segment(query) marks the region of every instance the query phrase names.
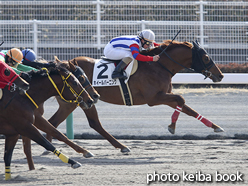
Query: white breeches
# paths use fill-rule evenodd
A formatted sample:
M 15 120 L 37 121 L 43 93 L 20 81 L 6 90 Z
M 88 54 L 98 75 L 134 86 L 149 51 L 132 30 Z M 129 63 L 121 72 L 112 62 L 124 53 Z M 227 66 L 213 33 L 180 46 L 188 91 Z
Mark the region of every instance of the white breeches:
M 117 48 L 115 48 L 109 43 L 105 46 L 104 50 L 104 54 L 106 58 L 114 60 L 122 60 L 124 58 L 130 58 L 134 59 L 133 58 L 132 54 L 130 50 L 126 50 Z

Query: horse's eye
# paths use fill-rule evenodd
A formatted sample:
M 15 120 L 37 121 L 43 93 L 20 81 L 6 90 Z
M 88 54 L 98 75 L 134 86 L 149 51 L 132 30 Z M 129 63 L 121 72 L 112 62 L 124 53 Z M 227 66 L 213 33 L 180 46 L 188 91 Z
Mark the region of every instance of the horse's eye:
M 210 60 L 209 56 L 204 56 L 204 62 L 209 62 Z
M 78 80 L 83 83 L 85 82 L 85 78 L 83 76 L 79 76 L 81 77 L 78 77 Z

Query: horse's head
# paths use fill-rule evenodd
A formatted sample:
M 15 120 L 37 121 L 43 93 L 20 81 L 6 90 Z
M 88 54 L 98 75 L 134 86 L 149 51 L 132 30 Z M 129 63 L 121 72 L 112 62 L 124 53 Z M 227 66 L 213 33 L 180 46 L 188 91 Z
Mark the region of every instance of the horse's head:
M 25 90 L 25 91 L 29 89 L 29 83 L 28 83 L 24 80 L 10 67 L 5 63 L 1 61 L 0 62 L 0 88 L 5 88 L 3 87 L 8 86 L 10 91 L 15 91 L 18 86 L 21 89 Z
M 89 81 L 87 76 L 81 67 L 79 67 L 75 59 L 71 61 L 68 61 L 69 66 L 69 70 L 73 73 L 80 82 L 82 85 L 87 91 L 91 97 L 94 101 L 94 103 L 98 103 L 97 102 L 100 97 L 100 96 Z
M 63 88 L 65 93 L 69 91 L 70 92 L 69 94 L 67 93 L 66 95 L 73 95 L 74 99 L 73 102 L 77 103 L 78 105 L 84 109 L 88 109 L 91 108 L 94 102 L 91 98 L 87 91 L 85 89 L 81 84 L 79 81 L 68 69 L 64 68 L 64 65 L 63 63 L 57 63 L 58 67 L 59 74 L 60 74 L 62 78 L 64 83 L 64 87 Z M 67 88 L 68 86 L 68 90 L 64 89 L 66 84 Z M 62 66 L 63 68 L 61 68 Z M 71 99 L 70 97 L 69 99 Z
M 201 47 L 197 40 L 192 42 L 194 47 L 192 49 L 192 63 L 191 68 L 195 70 L 196 72 L 201 73 L 205 76 L 205 78 L 209 77 L 214 82 L 220 82 L 223 78 L 224 77 L 221 71 L 220 70 L 209 56 L 207 52 Z

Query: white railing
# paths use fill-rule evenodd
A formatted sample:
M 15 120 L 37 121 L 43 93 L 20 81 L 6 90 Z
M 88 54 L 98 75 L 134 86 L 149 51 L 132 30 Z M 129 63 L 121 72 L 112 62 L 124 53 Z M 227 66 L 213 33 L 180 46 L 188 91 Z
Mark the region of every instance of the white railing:
M 227 63 L 231 62 L 244 63 L 248 62 L 248 25 L 246 12 L 248 8 L 248 2 L 219 2 L 197 1 L 103 1 L 98 0 L 94 1 L 1 1 L 0 8 L 2 18 L 0 22 L 0 34 L 5 42 L 0 49 L 4 49 L 13 47 L 24 48 L 33 48 L 38 55 L 48 60 L 52 60 L 55 54 L 61 59 L 66 60 L 82 55 L 98 58 L 102 55 L 102 51 L 104 47 L 111 38 L 120 35 L 133 35 L 146 28 L 152 29 L 155 33 L 157 42 L 161 42 L 166 39 L 172 39 L 180 28 L 182 31 L 176 40 L 183 41 L 190 41 L 198 39 L 203 47 L 208 51 L 216 63 Z

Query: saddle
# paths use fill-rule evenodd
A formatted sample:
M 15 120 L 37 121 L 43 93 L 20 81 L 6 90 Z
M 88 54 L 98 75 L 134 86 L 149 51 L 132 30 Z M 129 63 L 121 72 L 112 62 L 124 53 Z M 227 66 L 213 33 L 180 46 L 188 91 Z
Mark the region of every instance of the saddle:
M 138 67 L 138 61 L 134 59 L 131 63 L 133 62 L 133 65 L 130 76 L 132 75 L 137 71 Z M 101 59 L 103 59 L 105 61 L 109 61 L 110 63 L 114 63 L 115 65 L 115 66 L 119 64 L 121 60 L 115 60 L 109 59 L 104 56 L 102 56 Z M 127 68 L 126 66 L 125 70 Z M 127 65 L 128 66 L 130 63 Z

